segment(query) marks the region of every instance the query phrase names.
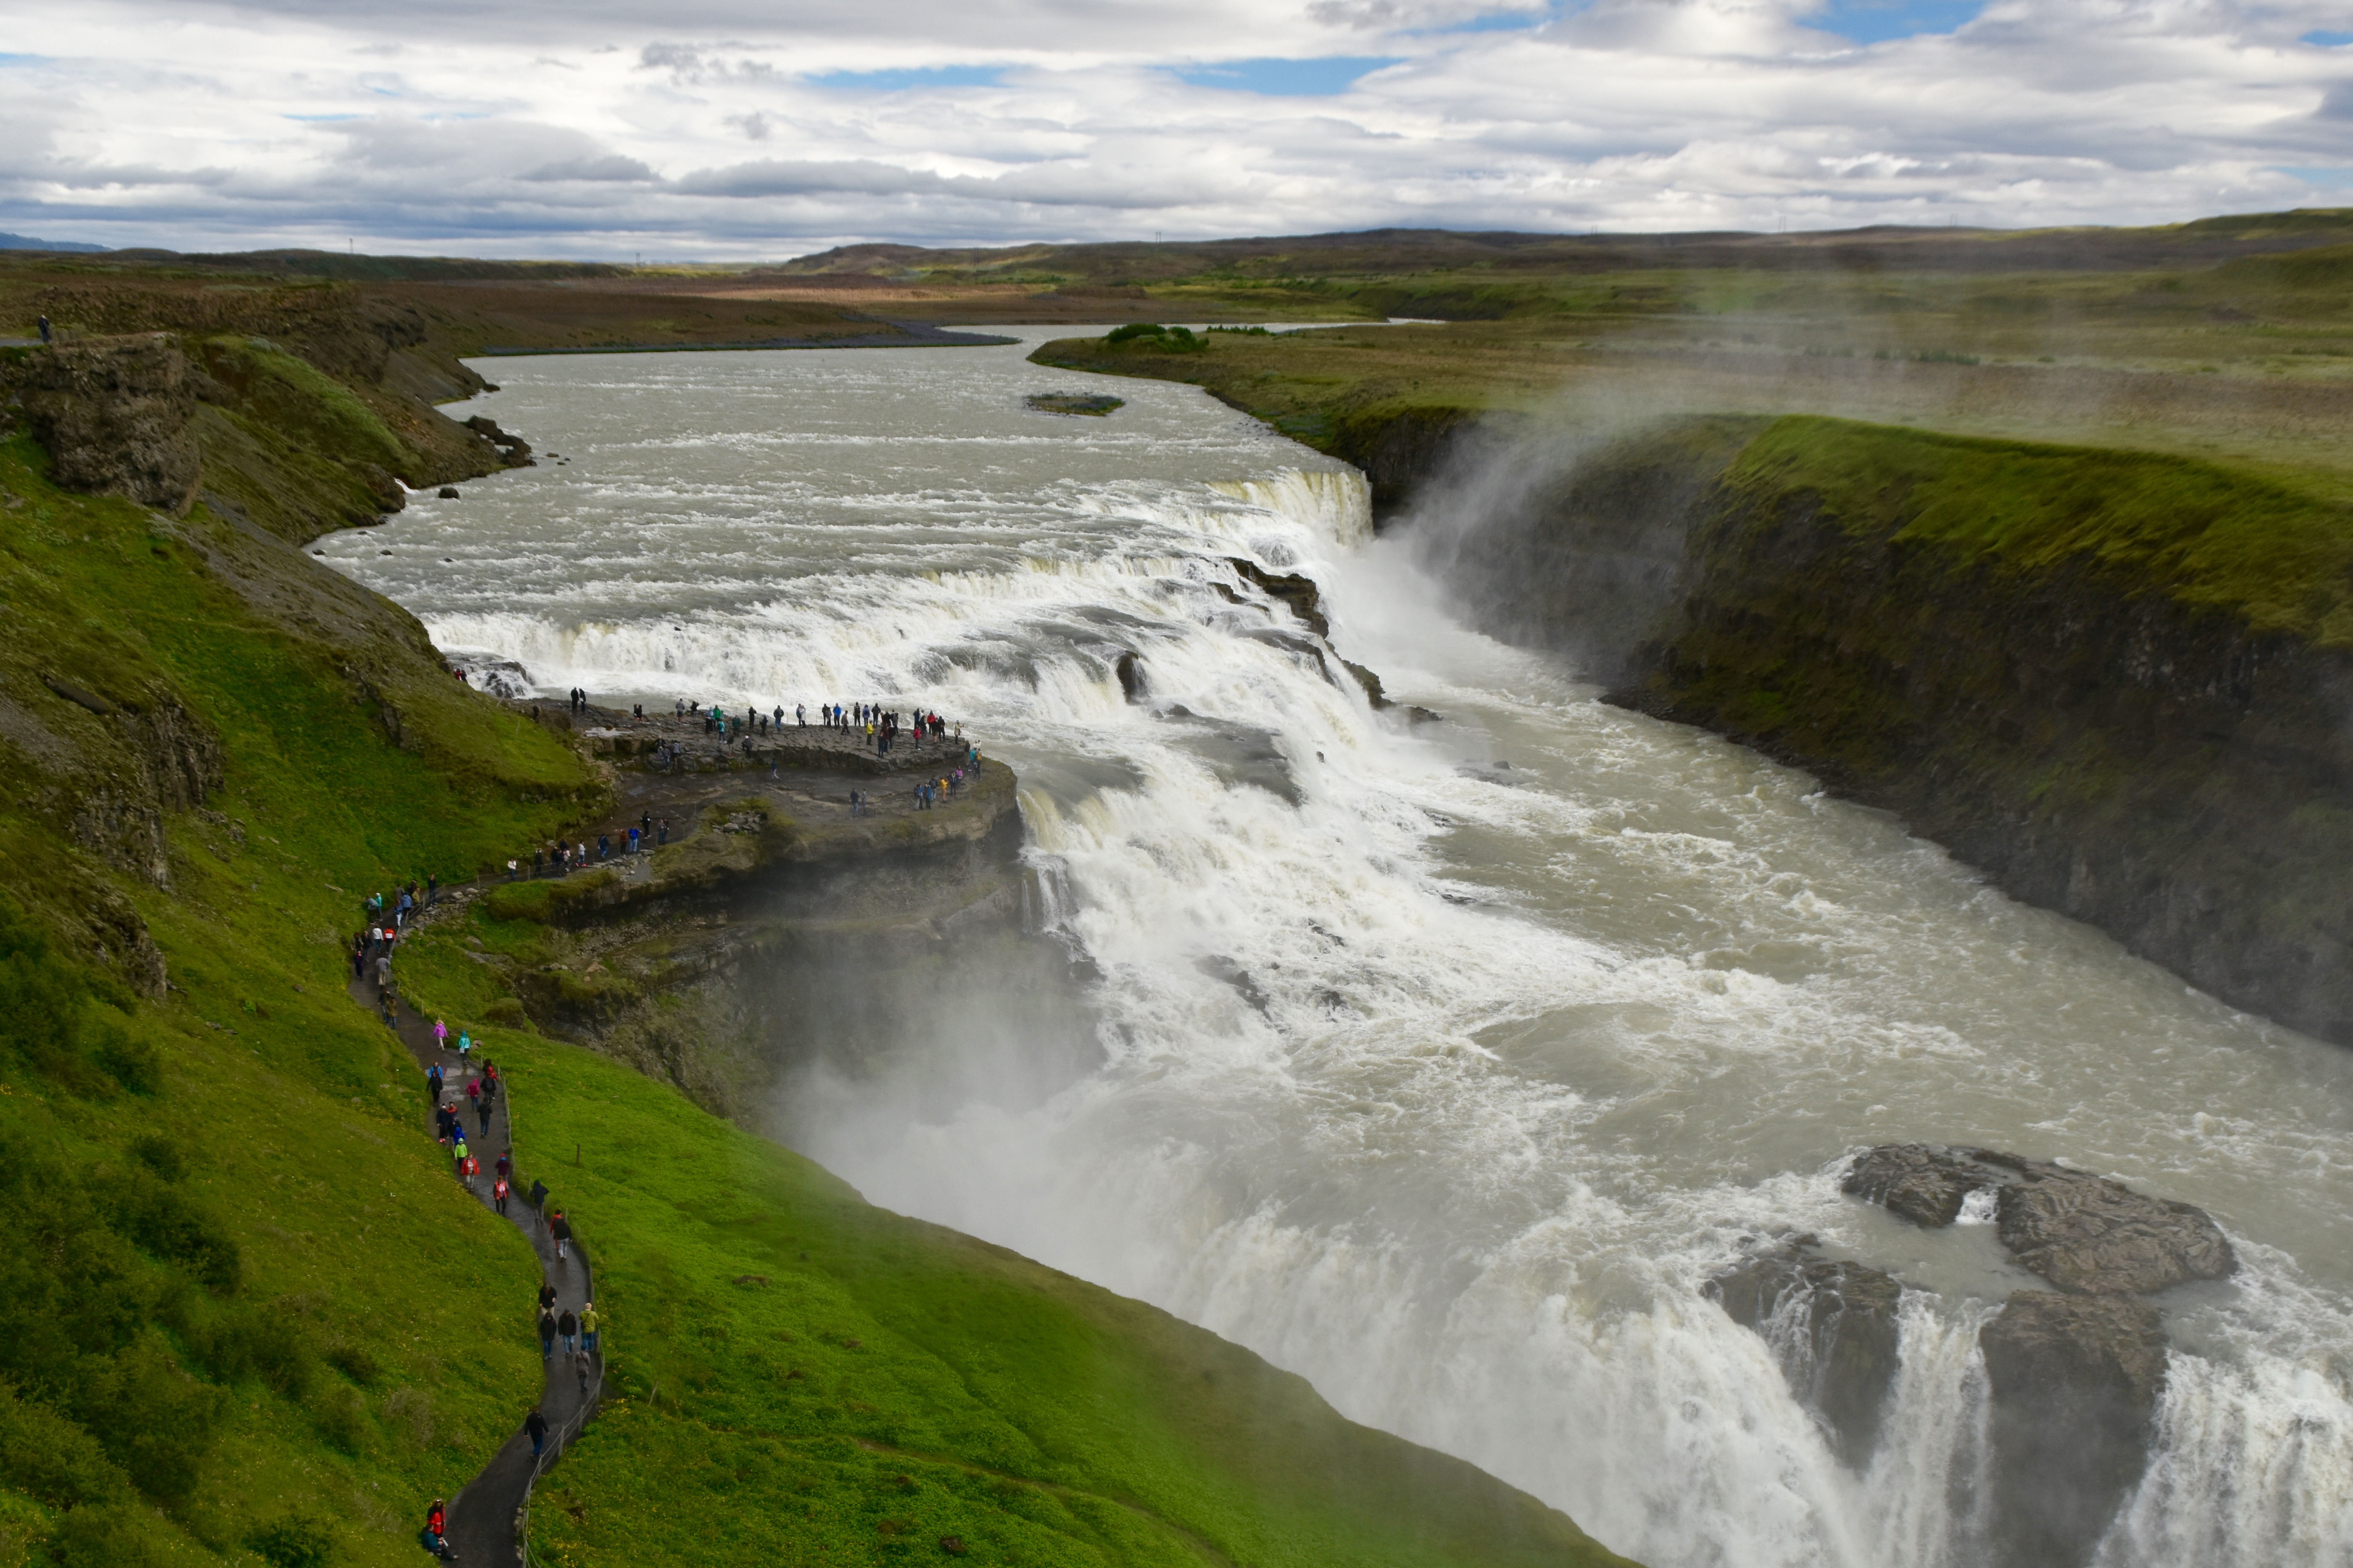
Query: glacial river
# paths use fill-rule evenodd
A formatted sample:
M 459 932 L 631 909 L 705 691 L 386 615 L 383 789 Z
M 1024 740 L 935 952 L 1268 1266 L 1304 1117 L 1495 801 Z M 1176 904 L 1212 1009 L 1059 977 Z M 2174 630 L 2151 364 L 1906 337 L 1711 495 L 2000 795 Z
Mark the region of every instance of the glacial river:
M 889 1082 L 811 1087 L 779 1110 L 781 1133 L 885 1205 L 971 1231 L 1198 1321 L 1306 1376 L 1346 1415 L 1466 1458 L 1567 1510 L 1602 1541 L 1658 1568 L 1973 1568 L 1968 1487 L 1985 1439 L 1974 1328 L 2010 1289 L 2030 1286 L 1982 1226 L 1925 1234 L 1837 1194 L 1836 1162 L 1882 1141 L 1978 1143 L 2087 1166 L 2211 1210 L 2238 1247 L 2242 1273 L 2165 1299 L 2173 1352 L 2156 1460 L 2100 1552 L 2104 1565 L 2353 1563 L 2353 1054 L 2232 1011 L 2081 926 L 2008 900 L 1887 816 L 1822 797 L 1809 778 L 1715 738 L 1603 706 L 1570 667 L 1481 637 L 1421 571 L 1410 530 L 1372 537 L 1357 476 L 1183 386 L 1043 371 L 1009 348 L 547 357 L 486 363 L 504 388 L 472 405 L 535 442 L 544 460 L 320 545 L 327 560 L 418 613 L 442 646 L 516 659 L 543 691 L 749 706 L 874 700 L 943 710 L 1018 769 L 1041 910 L 1097 966 L 1103 1064 L 1045 1097 L 988 1088 L 1035 1079 L 1006 1061 L 948 1113 Z M 1915 1283 L 1886 1429 L 1865 1474 L 1841 1468 L 1761 1342 L 1701 1295 L 1749 1238 L 1787 1226 Z M 1443 721 L 1411 724 L 1269 632 L 1284 625 L 1219 593 L 1235 555 L 1318 581 L 1338 650 Z M 1107 421 L 1030 413 L 1023 393 L 1087 386 L 1129 400 Z M 1123 648 L 1142 655 L 1148 700 L 1125 701 L 1113 665 Z M 1441 497 L 1413 527 L 1449 525 Z

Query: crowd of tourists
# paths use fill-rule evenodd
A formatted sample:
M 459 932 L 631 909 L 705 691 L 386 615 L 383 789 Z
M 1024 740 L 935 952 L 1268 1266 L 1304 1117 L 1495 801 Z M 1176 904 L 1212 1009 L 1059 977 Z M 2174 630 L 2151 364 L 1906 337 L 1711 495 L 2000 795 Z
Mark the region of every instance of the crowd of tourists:
M 506 863 L 507 881 L 552 876 L 562 877 L 589 867 L 646 853 L 669 843 L 670 826 L 668 818 L 643 812 L 638 823 L 599 830 L 593 846 L 586 838 L 575 843 L 549 839 L 533 847 L 527 865 L 520 857 L 510 858 Z

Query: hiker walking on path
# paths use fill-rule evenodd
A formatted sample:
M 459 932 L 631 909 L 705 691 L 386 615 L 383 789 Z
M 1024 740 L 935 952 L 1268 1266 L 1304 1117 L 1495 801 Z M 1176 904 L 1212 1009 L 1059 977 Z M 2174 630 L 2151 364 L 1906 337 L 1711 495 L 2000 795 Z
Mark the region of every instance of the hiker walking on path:
M 437 1498 L 429 1507 L 427 1521 L 420 1536 L 420 1543 L 432 1555 L 444 1562 L 456 1561 L 456 1555 L 448 1540 L 446 1505 L 444 1500 Z
M 550 1233 L 556 1244 L 557 1258 L 562 1260 L 567 1257 L 567 1246 L 572 1237 L 572 1226 L 561 1209 L 554 1212 L 549 1223 Z
M 557 1317 L 557 1332 L 563 1342 L 567 1358 L 575 1353 L 578 1348 L 578 1319 L 568 1308 Z
M 552 1358 L 557 1329 L 557 1321 L 551 1311 L 543 1306 L 537 1323 L 538 1332 L 542 1343 L 543 1361 Z
M 524 1430 L 531 1437 L 534 1459 L 542 1455 L 544 1442 L 548 1430 L 548 1425 L 540 1408 L 535 1405 L 524 1420 Z
M 597 1353 L 599 1318 L 592 1300 L 584 1302 L 578 1316 L 581 1348 L 583 1354 L 593 1357 Z
M 505 1177 L 500 1176 L 493 1182 L 493 1203 L 496 1212 L 503 1217 L 507 1215 L 512 1185 Z

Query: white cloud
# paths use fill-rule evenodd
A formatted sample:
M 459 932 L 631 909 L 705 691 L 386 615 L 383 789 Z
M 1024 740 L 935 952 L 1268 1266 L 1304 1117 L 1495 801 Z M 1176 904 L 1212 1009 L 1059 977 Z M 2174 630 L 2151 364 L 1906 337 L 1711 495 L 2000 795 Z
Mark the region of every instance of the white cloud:
M 1854 46 L 1821 0 L 1597 0 L 1545 21 L 1527 0 L 1298 0 L 1271 11 L 1258 0 L 956 0 L 866 7 L 751 0 L 503 5 L 415 0 L 358 16 L 323 0 L 219 5 L 96 0 L 17 20 L 16 54 L 0 56 L 0 229 L 186 249 L 305 242 L 498 254 L 781 256 L 849 238 L 969 241 L 1278 233 L 1398 225 L 1551 229 L 2164 221 L 2221 211 L 2342 202 L 2353 150 L 2353 49 L 2300 43 L 2304 33 L 2344 25 L 2340 6 L 2199 0 L 1996 0 L 1957 31 Z M 1283 97 L 1189 83 L 1177 74 L 1223 60 L 1345 57 L 1398 59 L 1337 96 Z

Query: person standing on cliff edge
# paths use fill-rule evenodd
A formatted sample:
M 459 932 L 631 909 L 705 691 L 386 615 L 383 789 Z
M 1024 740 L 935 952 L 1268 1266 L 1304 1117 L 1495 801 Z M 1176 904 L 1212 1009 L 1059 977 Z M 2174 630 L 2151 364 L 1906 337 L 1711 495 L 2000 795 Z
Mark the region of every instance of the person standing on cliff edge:
M 44 314 L 37 318 L 37 328 L 40 340 L 44 345 L 49 345 L 53 342 L 52 326 L 48 318 Z

